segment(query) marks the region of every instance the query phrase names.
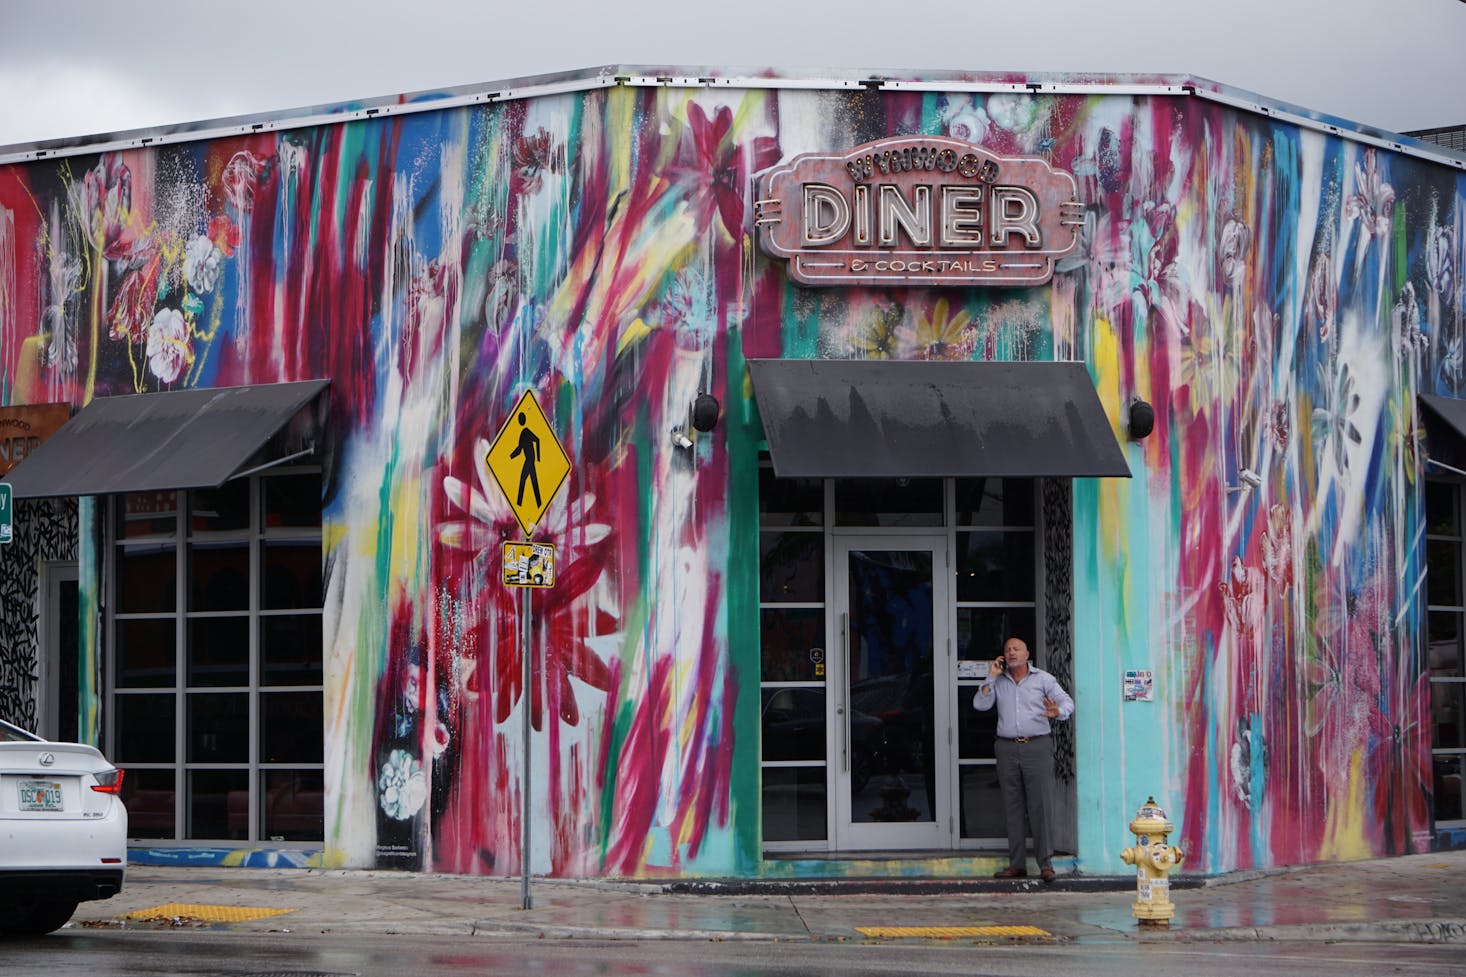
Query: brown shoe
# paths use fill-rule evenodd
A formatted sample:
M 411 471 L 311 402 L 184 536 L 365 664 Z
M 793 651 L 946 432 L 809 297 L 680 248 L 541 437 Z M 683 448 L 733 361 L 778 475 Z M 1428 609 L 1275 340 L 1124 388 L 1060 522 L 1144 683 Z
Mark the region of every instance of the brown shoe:
M 1027 876 L 1026 869 L 1013 867 L 1009 867 L 994 873 L 994 878 L 1002 879 L 1011 878 L 1023 878 Z
M 1040 877 L 1043 882 L 1050 883 L 1054 881 L 1056 877 L 1056 872 L 1051 868 L 1043 868 L 1040 873 Z

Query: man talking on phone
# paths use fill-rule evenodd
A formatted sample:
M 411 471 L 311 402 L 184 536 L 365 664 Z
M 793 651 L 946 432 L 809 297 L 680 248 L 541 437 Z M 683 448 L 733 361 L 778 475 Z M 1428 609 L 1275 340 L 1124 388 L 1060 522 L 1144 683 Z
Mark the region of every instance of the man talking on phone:
M 1050 720 L 1066 720 L 1073 714 L 1074 702 L 1053 676 L 1031 664 L 1029 648 L 1021 638 L 1011 637 L 1004 642 L 1003 654 L 990 663 L 988 675 L 977 688 L 972 704 L 978 712 L 998 708 L 995 750 L 998 775 L 1004 801 L 1010 866 L 995 873 L 994 878 L 1019 878 L 1027 876 L 1025 840 L 1031 827 L 1035 857 L 1043 882 L 1054 880 L 1049 809 L 1054 762 Z

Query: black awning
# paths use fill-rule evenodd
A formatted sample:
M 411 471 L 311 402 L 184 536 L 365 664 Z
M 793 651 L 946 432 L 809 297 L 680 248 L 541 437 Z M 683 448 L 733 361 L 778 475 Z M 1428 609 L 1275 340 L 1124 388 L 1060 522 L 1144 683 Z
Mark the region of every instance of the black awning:
M 1421 413 L 1424 425 L 1428 455 L 1425 461 L 1459 476 L 1466 467 L 1466 400 L 1436 395 L 1420 394 L 1417 399 L 1424 409 Z
M 939 362 L 762 359 L 748 361 L 755 394 L 777 477 L 919 477 L 972 476 L 1001 477 L 1130 476 L 1128 466 L 1084 365 L 1070 362 Z
M 326 379 L 240 387 L 195 389 L 94 399 L 7 475 L 16 498 L 92 495 L 220 486 L 233 475 L 306 405 L 330 384 Z

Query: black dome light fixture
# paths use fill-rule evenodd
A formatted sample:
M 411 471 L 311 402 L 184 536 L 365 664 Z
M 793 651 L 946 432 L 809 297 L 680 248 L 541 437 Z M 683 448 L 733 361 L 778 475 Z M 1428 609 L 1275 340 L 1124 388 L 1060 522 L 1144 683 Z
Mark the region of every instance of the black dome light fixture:
M 1153 432 L 1155 422 L 1155 412 L 1152 405 L 1136 396 L 1131 402 L 1128 412 L 1128 433 L 1131 440 L 1142 440 Z
M 699 393 L 691 406 L 691 424 L 694 429 L 702 434 L 713 430 L 719 420 L 720 412 L 720 403 L 713 395 L 706 393 Z
M 700 392 L 690 406 L 686 425 L 675 428 L 671 431 L 672 443 L 678 448 L 686 450 L 692 448 L 697 434 L 710 432 L 717 425 L 721 409 L 718 400 L 712 395 Z

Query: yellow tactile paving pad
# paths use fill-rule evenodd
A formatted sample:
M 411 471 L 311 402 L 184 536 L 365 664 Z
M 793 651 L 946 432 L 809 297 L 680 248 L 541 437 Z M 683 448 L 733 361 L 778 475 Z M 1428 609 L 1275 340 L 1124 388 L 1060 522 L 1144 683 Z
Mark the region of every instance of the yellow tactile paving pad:
M 120 918 L 151 919 L 185 917 L 210 922 L 240 922 L 257 920 L 285 914 L 296 911 L 291 909 L 171 903 L 123 914 Z
M 1041 928 L 1025 925 L 1012 926 L 940 926 L 918 927 L 856 927 L 857 932 L 867 937 L 882 938 L 937 938 L 960 937 L 1027 936 L 1046 937 L 1052 935 Z

